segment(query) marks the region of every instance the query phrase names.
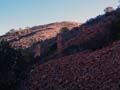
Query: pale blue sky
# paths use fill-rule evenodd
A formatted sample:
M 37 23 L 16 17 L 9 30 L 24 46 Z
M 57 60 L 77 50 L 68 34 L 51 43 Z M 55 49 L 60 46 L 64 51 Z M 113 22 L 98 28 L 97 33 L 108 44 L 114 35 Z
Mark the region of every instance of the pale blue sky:
M 30 26 L 30 27 L 33 26 L 38 25 L 45 24 L 58 21 L 71 21 L 84 22 L 90 18 L 94 17 L 100 14 L 105 13 L 103 11 L 105 7 L 110 6 L 114 6 L 112 7 L 116 8 L 118 3 L 118 0 L 0 0 L 0 35 L 1 35 L 13 28 L 17 29 L 20 27 L 25 28 L 23 27 Z

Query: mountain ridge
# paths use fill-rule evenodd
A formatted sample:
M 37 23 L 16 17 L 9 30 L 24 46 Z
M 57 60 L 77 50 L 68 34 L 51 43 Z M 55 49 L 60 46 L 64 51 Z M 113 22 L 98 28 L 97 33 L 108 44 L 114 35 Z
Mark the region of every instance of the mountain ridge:
M 21 47 L 24 48 L 28 48 L 32 40 L 33 43 L 34 41 L 37 42 L 41 41 L 42 39 L 42 41 L 46 39 L 49 39 L 57 35 L 58 32 L 59 34 L 59 30 L 63 27 L 66 27 L 70 29 L 72 28 L 80 25 L 79 23 L 73 22 L 64 21 L 62 22 L 57 22 L 49 24 L 44 25 L 36 26 L 29 28 L 17 31 L 7 34 L 0 39 L 2 39 L 9 42 L 13 43 L 12 46 L 17 48 Z M 26 45 L 21 45 L 24 43 L 26 43 Z M 19 44 L 21 46 L 16 46 Z

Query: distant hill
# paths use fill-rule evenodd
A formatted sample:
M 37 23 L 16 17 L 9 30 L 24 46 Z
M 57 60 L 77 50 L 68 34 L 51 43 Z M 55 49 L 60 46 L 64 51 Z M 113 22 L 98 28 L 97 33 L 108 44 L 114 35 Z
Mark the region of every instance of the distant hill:
M 11 43 L 12 47 L 17 48 L 27 48 L 31 46 L 33 44 L 37 42 L 43 41 L 47 39 L 49 39 L 56 36 L 60 31 L 61 28 L 66 27 L 69 29 L 73 28 L 74 27 L 78 26 L 81 24 L 74 22 L 69 22 L 63 21 L 65 22 L 58 22 L 45 25 L 36 26 L 22 30 L 11 32 L 13 33 L 7 33 L 7 34 L 3 36 L 2 35 L 0 39 L 3 40 L 7 41 Z

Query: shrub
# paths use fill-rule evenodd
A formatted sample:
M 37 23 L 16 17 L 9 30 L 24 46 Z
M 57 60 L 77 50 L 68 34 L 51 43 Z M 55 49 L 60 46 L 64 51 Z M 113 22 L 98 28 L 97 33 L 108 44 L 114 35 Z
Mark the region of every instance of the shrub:
M 21 80 L 25 78 L 26 74 L 25 72 L 28 68 L 31 63 L 30 63 L 33 59 L 32 54 L 28 52 L 21 50 L 22 49 L 16 50 L 10 47 L 10 44 L 7 42 L 2 41 L 1 43 L 0 41 L 0 86 L 1 90 L 16 90 L 18 87 Z
M 60 33 L 68 32 L 70 30 L 66 27 L 64 27 L 60 29 Z
M 120 39 L 120 18 L 119 20 L 120 15 L 118 15 L 116 19 L 113 23 L 112 29 L 113 33 L 112 32 L 113 36 L 114 34 L 113 39 Z

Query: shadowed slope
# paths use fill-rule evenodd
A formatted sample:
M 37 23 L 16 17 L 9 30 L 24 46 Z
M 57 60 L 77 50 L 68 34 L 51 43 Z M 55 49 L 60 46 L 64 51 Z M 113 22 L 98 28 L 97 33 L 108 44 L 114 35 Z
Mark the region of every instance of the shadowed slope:
M 120 88 L 120 55 L 119 57 L 120 49 L 120 41 L 116 41 L 118 42 L 115 42 L 111 45 L 110 46 L 94 52 L 92 53 L 87 53 L 77 54 L 69 56 L 59 59 L 56 61 L 49 62 L 45 64 L 41 65 L 38 65 L 33 72 L 30 73 L 31 77 L 29 80 L 29 85 L 27 90 L 68 90 L 119 90 Z

